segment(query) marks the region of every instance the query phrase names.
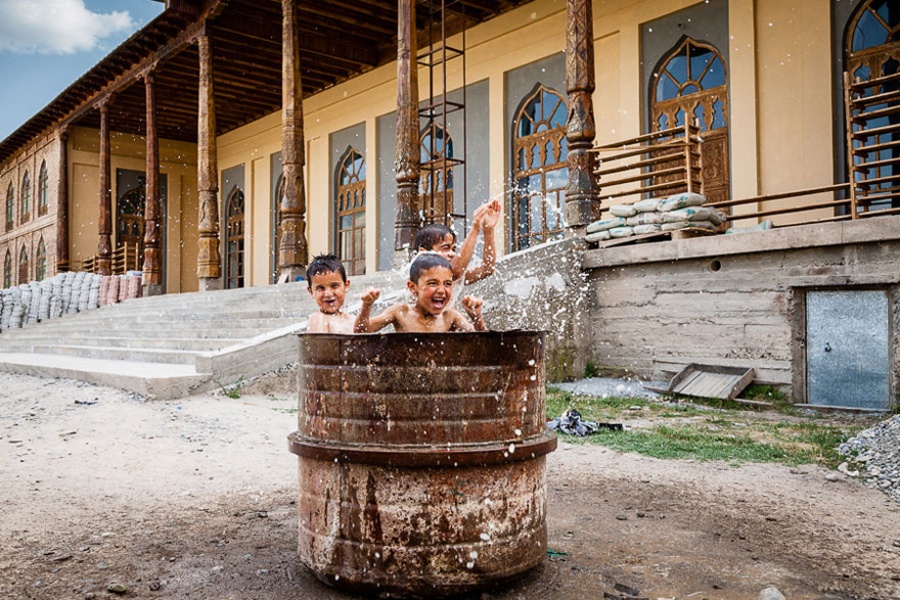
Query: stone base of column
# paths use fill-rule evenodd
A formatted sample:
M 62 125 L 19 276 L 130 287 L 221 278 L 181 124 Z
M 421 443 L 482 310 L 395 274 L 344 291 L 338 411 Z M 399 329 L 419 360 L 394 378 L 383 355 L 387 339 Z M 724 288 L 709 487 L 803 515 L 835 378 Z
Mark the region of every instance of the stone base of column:
M 199 291 L 216 291 L 221 289 L 221 280 L 218 278 L 213 278 L 199 277 Z
M 405 247 L 404 249 L 398 250 L 395 249 L 392 259 L 392 267 L 398 270 L 406 268 L 410 264 L 411 254 Z
M 277 281 L 279 283 L 288 283 L 297 281 L 298 277 L 305 279 L 306 275 L 305 269 L 298 265 L 293 265 L 291 266 L 279 268 L 279 275 Z
M 145 297 L 162 295 L 164 292 L 162 285 L 158 284 L 142 284 L 142 295 Z

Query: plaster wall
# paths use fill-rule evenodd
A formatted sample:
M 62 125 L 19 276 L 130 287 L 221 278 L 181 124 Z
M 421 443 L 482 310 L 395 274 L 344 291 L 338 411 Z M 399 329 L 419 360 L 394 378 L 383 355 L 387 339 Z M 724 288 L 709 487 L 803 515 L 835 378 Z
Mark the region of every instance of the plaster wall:
M 689 239 L 589 250 L 583 261 L 589 280 L 592 341 L 587 352 L 592 362 L 607 372 L 635 374 L 643 378 L 665 379 L 691 363 L 754 367 L 757 379 L 789 390 L 796 401 L 805 402 L 805 293 L 810 290 L 886 290 L 892 299 L 888 331 L 900 331 L 900 276 L 895 265 L 900 243 L 895 237 L 900 218 L 892 216 L 861 222 L 828 223 L 739 235 Z M 896 396 L 900 365 L 900 350 L 896 336 L 890 341 L 892 398 Z

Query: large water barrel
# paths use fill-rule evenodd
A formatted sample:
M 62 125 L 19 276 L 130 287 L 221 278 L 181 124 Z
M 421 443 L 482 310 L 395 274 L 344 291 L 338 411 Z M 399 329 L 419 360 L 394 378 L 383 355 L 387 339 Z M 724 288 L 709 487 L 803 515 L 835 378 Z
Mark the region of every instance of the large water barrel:
M 353 591 L 405 597 L 448 597 L 502 584 L 537 566 L 546 554 L 546 454 L 556 448 L 556 436 L 546 430 L 543 333 L 515 331 L 436 334 L 399 333 L 363 335 L 301 334 L 300 351 L 298 430 L 289 436 L 289 450 L 299 456 L 299 557 L 324 582 Z

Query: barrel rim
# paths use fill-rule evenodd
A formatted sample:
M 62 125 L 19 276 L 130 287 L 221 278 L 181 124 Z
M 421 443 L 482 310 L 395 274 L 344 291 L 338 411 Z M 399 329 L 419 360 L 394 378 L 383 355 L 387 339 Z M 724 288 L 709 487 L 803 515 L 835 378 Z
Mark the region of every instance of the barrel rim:
M 481 466 L 526 461 L 548 454 L 556 449 L 558 441 L 556 433 L 546 429 L 540 436 L 527 439 L 475 444 L 459 444 L 447 447 L 432 445 L 425 446 L 369 444 L 364 446 L 331 442 L 302 436 L 298 430 L 288 435 L 288 450 L 300 457 L 342 463 L 353 463 L 392 467 L 420 468 Z M 511 444 L 515 451 L 509 452 Z
M 422 338 L 424 335 L 426 339 L 441 338 L 447 336 L 451 337 L 468 336 L 493 337 L 504 337 L 545 336 L 549 330 L 512 329 L 512 330 L 467 331 L 457 332 L 391 332 L 357 333 L 348 334 L 343 333 L 310 332 L 302 331 L 297 333 L 298 337 L 302 338 L 306 337 L 344 339 L 389 337 L 393 338 L 400 337 Z

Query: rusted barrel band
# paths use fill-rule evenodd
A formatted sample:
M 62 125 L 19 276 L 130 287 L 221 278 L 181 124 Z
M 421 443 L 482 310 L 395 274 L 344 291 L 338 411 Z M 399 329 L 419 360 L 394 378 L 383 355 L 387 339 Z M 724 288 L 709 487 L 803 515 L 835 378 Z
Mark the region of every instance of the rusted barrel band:
M 392 467 L 418 467 L 422 468 L 476 466 L 509 463 L 533 459 L 553 451 L 557 445 L 556 433 L 546 431 L 542 436 L 521 441 L 486 444 L 459 445 L 448 447 L 414 447 L 367 445 L 363 446 L 327 443 L 320 440 L 304 438 L 296 431 L 288 436 L 289 450 L 298 456 L 320 460 Z

